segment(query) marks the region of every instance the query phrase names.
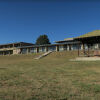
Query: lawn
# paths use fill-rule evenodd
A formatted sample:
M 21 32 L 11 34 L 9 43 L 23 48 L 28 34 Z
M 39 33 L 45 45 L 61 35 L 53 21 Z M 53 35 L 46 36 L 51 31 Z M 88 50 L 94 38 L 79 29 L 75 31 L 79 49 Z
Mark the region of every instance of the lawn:
M 7 56 L 0 56 L 0 100 L 100 100 L 100 61 L 88 62 L 81 62 L 69 61 L 69 59 L 74 58 L 77 56 L 76 52 L 71 52 L 73 51 L 69 52 L 55 52 L 39 60 L 34 60 L 34 57 L 38 55 L 34 54 L 25 55 Z

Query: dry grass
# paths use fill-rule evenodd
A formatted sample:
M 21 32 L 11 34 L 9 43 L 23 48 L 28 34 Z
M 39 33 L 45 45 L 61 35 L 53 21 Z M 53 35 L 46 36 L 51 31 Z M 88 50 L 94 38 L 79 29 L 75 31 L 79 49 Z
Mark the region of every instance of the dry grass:
M 55 52 L 42 59 L 38 60 L 34 60 L 35 54 L 31 55 L 27 55 L 7 56 L 0 56 L 0 100 L 99 100 L 100 98 L 100 63 L 99 61 L 91 62 L 70 62 L 69 59 L 72 59 L 77 56 L 75 52 Z
M 87 33 L 76 38 L 82 38 L 87 37 L 100 36 L 100 30 L 95 30 L 91 32 L 89 32 Z

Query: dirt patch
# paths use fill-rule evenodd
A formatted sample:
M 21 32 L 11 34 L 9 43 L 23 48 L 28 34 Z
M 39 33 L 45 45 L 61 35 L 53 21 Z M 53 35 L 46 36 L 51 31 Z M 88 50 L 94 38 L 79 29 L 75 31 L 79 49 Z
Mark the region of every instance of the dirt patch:
M 70 61 L 100 61 L 100 57 L 78 57 L 74 59 L 70 59 Z

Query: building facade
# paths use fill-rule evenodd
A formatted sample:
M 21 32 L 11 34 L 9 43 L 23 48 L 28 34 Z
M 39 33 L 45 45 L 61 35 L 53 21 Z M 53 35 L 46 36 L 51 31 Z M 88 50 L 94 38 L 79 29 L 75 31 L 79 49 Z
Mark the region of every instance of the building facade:
M 31 43 L 27 43 L 23 42 L 13 43 L 0 45 L 0 55 L 9 55 L 22 54 L 37 53 L 43 52 L 54 51 L 65 51 L 80 50 L 90 50 L 88 49 L 95 50 L 100 49 L 100 30 L 96 31 L 96 32 L 95 31 L 88 33 L 79 37 L 73 38 L 68 38 L 61 41 L 56 41 L 55 44 L 38 45 L 35 45 Z M 94 34 L 95 32 L 96 34 Z
M 29 43 L 21 42 L 17 43 L 13 43 L 9 44 L 0 45 L 0 55 L 9 55 L 22 54 L 37 53 L 45 52 L 52 51 L 57 51 L 55 52 L 60 51 L 64 51 L 77 50 L 78 46 L 77 48 L 77 44 L 79 44 L 79 42 L 74 42 L 72 41 L 68 42 L 70 41 L 66 41 L 66 43 L 60 43 L 52 44 L 40 45 L 36 45 Z

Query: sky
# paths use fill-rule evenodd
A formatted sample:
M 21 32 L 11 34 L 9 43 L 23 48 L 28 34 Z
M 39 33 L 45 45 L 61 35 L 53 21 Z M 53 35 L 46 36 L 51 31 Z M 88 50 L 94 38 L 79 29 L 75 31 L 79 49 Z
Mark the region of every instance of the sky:
M 48 35 L 49 38 L 52 44 L 55 41 L 62 40 L 66 38 L 75 37 L 95 30 L 99 30 L 100 28 L 100 1 L 98 0 L 12 0 L 0 0 L 0 44 L 16 42 L 26 42 L 35 43 L 36 40 L 38 36 L 45 34 Z

